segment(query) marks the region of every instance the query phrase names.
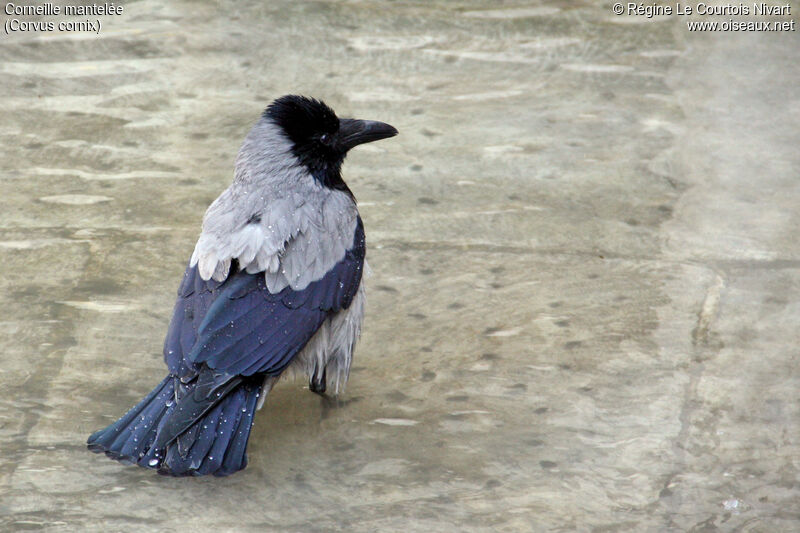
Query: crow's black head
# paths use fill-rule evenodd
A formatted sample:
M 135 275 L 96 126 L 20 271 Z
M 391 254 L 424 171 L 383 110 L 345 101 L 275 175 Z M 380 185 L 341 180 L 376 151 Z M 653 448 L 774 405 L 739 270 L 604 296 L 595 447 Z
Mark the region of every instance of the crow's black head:
M 292 150 L 299 161 L 307 167 L 316 180 L 325 186 L 350 192 L 341 176 L 341 166 L 348 150 L 359 144 L 397 135 L 397 130 L 391 126 L 380 122 L 350 119 L 339 119 L 331 108 L 321 101 L 297 95 L 288 95 L 277 99 L 268 106 L 264 113 L 264 117 L 268 118 L 281 128 L 293 145 Z

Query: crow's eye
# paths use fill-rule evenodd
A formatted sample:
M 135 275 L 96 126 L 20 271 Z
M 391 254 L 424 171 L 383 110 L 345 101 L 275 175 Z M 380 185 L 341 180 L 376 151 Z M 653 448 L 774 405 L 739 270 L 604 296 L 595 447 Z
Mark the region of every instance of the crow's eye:
M 329 137 L 327 133 L 321 136 L 319 140 L 324 144 L 327 144 L 329 139 Z

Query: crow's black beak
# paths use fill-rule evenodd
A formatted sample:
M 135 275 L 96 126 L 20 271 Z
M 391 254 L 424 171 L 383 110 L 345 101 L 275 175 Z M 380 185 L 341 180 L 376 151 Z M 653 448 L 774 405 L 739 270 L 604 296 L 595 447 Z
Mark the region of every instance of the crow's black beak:
M 388 124 L 376 121 L 352 119 L 340 119 L 337 144 L 340 149 L 345 152 L 360 144 L 379 140 L 397 135 L 398 131 L 395 128 Z

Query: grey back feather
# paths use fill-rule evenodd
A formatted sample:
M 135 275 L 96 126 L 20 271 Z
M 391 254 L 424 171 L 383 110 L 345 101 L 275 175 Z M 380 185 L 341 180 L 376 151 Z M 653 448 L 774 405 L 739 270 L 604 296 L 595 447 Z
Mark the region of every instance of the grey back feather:
M 358 213 L 354 202 L 345 192 L 324 187 L 317 182 L 291 152 L 291 144 L 279 127 L 266 118 L 261 118 L 246 137 L 236 159 L 234 182 L 211 205 L 204 216 L 202 230 L 190 262 L 191 266 L 197 265 L 200 276 L 204 279 L 224 280 L 228 275 L 232 260 L 237 258 L 240 268 L 250 273 L 264 272 L 267 287 L 273 294 L 288 286 L 300 291 L 312 282 L 319 279 L 344 257 L 346 250 L 352 247 Z

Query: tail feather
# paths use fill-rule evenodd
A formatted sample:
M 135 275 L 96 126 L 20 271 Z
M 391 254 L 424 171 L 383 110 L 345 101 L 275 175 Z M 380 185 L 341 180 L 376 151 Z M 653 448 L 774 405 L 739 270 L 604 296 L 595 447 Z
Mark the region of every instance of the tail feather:
M 124 457 L 133 457 L 142 458 L 147 454 L 142 452 L 150 448 L 154 442 L 160 423 L 163 419 L 164 415 L 168 408 L 166 404 L 169 397 L 169 391 L 165 390 L 156 397 L 156 401 L 152 402 L 143 409 L 127 437 L 124 434 L 120 434 L 115 441 L 114 445 L 120 446 L 119 450 L 120 455 Z
M 233 428 L 231 435 L 231 441 L 228 447 L 228 451 L 222 459 L 222 463 L 220 469 L 226 475 L 237 471 L 246 467 L 247 463 L 246 449 L 253 422 L 253 418 L 258 400 L 258 394 L 248 397 L 248 401 L 237 424 Z
M 182 446 L 180 436 L 176 444 L 169 446 L 163 464 L 171 475 L 227 475 L 242 469 L 247 465 L 246 448 L 251 429 L 260 386 L 252 383 L 244 383 L 227 395 L 224 399 L 205 414 L 203 419 L 196 424 L 197 432 L 191 443 Z
M 243 382 L 241 377 L 215 372 L 205 366 L 192 384 L 192 390 L 187 394 L 179 395 L 179 401 L 174 415 L 170 416 L 163 430 L 159 433 L 155 446 L 159 448 L 165 447 L 182 434 L 196 435 L 196 430 L 190 429 L 211 410 L 220 403 L 222 398 L 226 396 Z M 193 435 L 190 440 L 194 439 Z
M 164 416 L 163 408 L 167 405 L 169 399 L 173 397 L 173 379 L 168 376 L 134 407 L 118 420 L 109 426 L 92 434 L 87 441 L 88 447 L 91 451 L 98 453 L 104 452 L 108 456 L 113 459 L 130 464 L 138 464 L 144 457 L 148 448 L 152 443 L 145 440 L 145 436 L 151 435 L 148 431 L 157 426 Z
M 168 375 L 159 385 L 132 409 L 116 422 L 90 436 L 87 443 L 90 450 L 97 453 L 104 453 L 111 458 L 121 462 L 158 470 L 160 474 L 178 476 L 213 474 L 219 476 L 229 475 L 244 468 L 247 463 L 246 448 L 261 387 L 259 383 L 248 381 L 240 384 L 228 393 L 176 439 L 170 439 L 165 447 L 159 444 L 163 440 L 163 435 L 171 432 L 174 427 L 173 414 L 178 418 L 175 388 L 178 379 Z M 193 393 L 194 383 L 180 385 L 179 396 Z

